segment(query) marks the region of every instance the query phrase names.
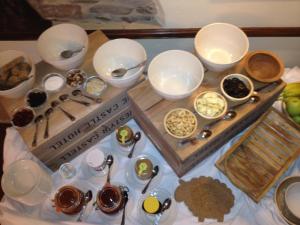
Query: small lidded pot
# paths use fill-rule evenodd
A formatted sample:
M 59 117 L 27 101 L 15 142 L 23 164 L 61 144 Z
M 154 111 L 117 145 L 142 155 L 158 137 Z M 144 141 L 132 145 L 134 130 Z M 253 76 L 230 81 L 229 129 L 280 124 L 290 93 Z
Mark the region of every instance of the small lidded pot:
M 80 190 L 75 187 L 67 185 L 60 188 L 57 193 L 56 193 L 54 198 L 54 202 L 56 209 L 57 212 L 62 212 L 65 214 L 69 215 L 73 215 L 78 213 L 82 210 L 84 203 L 84 193 Z
M 121 146 L 126 147 L 132 145 L 134 142 L 134 133 L 130 127 L 126 125 L 125 125 L 118 128 L 116 134 L 116 138 L 118 142 Z
M 103 213 L 108 214 L 115 214 L 119 212 L 124 206 L 124 192 L 128 192 L 129 191 L 127 187 L 113 185 L 108 183 L 98 192 L 96 200 L 97 208 L 98 209 L 100 209 Z

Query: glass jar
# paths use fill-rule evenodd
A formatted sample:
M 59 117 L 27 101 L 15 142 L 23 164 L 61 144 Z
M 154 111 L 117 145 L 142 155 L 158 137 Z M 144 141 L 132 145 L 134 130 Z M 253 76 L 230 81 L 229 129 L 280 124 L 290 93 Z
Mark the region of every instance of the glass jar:
M 35 162 L 31 160 L 18 160 L 10 165 L 4 173 L 1 182 L 2 187 L 5 194 L 9 197 L 15 200 L 30 206 L 36 205 L 42 203 L 48 196 L 51 192 L 52 186 L 52 180 L 50 175 L 44 170 Z

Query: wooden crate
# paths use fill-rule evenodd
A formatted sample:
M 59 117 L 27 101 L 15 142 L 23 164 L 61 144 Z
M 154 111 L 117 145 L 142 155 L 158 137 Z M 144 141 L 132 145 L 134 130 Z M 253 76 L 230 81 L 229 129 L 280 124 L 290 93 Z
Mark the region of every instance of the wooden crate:
M 250 127 L 236 143 L 216 162 L 216 166 L 230 179 L 233 184 L 243 191 L 256 202 L 259 202 L 280 177 L 289 167 L 300 154 L 300 133 L 294 126 L 285 116 L 274 109 L 273 108 L 270 112 Z
M 32 142 L 35 126 L 33 126 L 23 129 L 18 130 L 30 151 L 33 154 L 43 162 L 50 159 L 61 156 L 63 154 L 67 154 L 70 148 L 68 146 L 72 145 L 77 141 L 84 137 L 85 135 L 106 122 L 112 120 L 124 110 L 129 107 L 129 100 L 125 89 L 116 88 L 109 85 L 101 97 L 104 101 L 100 104 L 92 103 L 90 106 L 86 107 L 70 101 L 62 103 L 62 107 L 76 117 L 76 121 L 72 122 L 59 111 L 57 110 L 50 116 L 49 127 L 50 137 L 44 140 L 43 136 L 46 123 L 44 121 L 39 125 L 38 142 L 36 147 L 32 147 Z M 84 70 L 89 75 L 96 75 L 92 62 L 95 51 L 104 43 L 109 39 L 100 31 L 97 31 L 89 35 L 89 48 L 84 61 L 80 68 Z M 36 87 L 41 86 L 41 83 L 44 76 L 49 73 L 54 72 L 65 74 L 65 71 L 61 71 L 56 69 L 52 66 L 44 62 L 41 62 L 36 65 Z M 1 99 L 1 103 L 6 112 L 11 116 L 13 109 L 26 104 L 23 96 L 22 98 L 14 100 Z M 35 110 L 37 115 L 43 114 L 50 105 L 50 102 L 54 99 L 58 99 L 58 96 L 63 93 L 71 93 L 72 89 L 67 86 L 61 93 L 49 95 L 49 101 L 47 101 L 47 106 L 40 109 Z M 77 99 L 88 100 L 82 97 Z
M 69 146 L 67 146 L 64 150 L 50 158 L 46 159 L 47 158 L 43 159 L 43 163 L 49 168 L 54 171 L 57 170 L 62 163 L 68 162 L 82 153 L 87 149 L 94 145 L 108 135 L 115 131 L 118 127 L 123 125 L 127 122 L 132 118 L 132 114 L 131 107 L 127 107 L 119 113 L 111 118 L 110 120 L 106 121 L 95 128 L 91 131 L 87 133 L 82 137 L 74 142 Z
M 133 112 L 133 116 L 167 161 L 179 177 L 183 176 L 187 172 L 223 145 L 238 133 L 250 125 L 271 106 L 285 86 L 285 82 L 279 82 L 275 85 L 263 90 L 258 94 L 261 100 L 255 104 L 248 104 L 237 109 L 238 114 L 232 121 L 223 121 L 213 127 L 213 135 L 205 140 L 201 140 L 194 145 L 190 144 L 182 146 L 178 145 L 178 139 L 172 137 L 165 131 L 163 123 L 164 116 L 172 109 L 180 107 L 187 108 L 194 112 L 193 101 L 196 95 L 203 91 L 209 90 L 218 91 L 220 81 L 226 74 L 233 73 L 243 73 L 243 62 L 242 62 L 234 68 L 221 74 L 209 72 L 205 74 L 204 80 L 200 87 L 189 97 L 185 99 L 177 101 L 167 101 L 160 97 L 153 89 L 148 81 L 143 82 L 128 91 L 128 95 L 131 101 Z M 198 122 L 199 126 L 197 132 L 201 130 L 205 125 L 211 121 L 198 117 Z M 254 81 L 255 88 L 261 87 L 263 84 Z M 229 107 L 234 104 L 230 103 Z

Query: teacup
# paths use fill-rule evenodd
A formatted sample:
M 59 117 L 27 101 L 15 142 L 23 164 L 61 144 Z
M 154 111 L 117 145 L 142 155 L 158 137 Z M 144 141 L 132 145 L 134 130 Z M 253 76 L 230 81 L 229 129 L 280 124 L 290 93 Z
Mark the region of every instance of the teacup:
M 77 188 L 73 186 L 62 186 L 55 195 L 54 200 L 53 199 L 55 206 L 57 212 L 62 212 L 69 215 L 73 215 L 79 213 L 82 209 L 84 202 L 84 193 L 80 190 Z
M 111 184 L 107 184 L 98 192 L 96 200 L 97 208 L 98 209 L 100 209 L 103 213 L 108 214 L 115 214 L 117 213 L 123 208 L 124 204 L 124 192 L 128 192 L 128 188 L 126 187 L 113 185 Z

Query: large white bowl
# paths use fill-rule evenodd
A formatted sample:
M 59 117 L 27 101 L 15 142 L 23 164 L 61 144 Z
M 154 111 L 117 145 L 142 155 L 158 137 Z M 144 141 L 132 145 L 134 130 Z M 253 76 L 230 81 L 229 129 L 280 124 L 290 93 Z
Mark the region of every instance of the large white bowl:
M 249 47 L 249 41 L 245 33 L 239 28 L 231 24 L 223 23 L 215 23 L 205 26 L 199 30 L 195 37 L 194 44 L 196 52 L 200 59 L 203 63 L 206 68 L 211 71 L 219 72 L 223 71 L 232 67 L 236 64 L 247 54 Z
M 0 96 L 1 96 L 12 99 L 19 98 L 23 96 L 33 87 L 35 80 L 35 73 L 36 69 L 35 68 L 35 64 L 34 64 L 29 56 L 23 52 L 14 50 L 8 50 L 6 51 L 0 52 L 0 67 L 1 67 L 16 58 L 20 56 L 22 56 L 25 58 L 25 62 L 29 63 L 31 67 L 31 71 L 29 75 L 27 76 L 32 76 L 32 78 L 27 79 L 29 80 L 24 81 L 18 85 L 13 88 L 7 90 L 1 91 L 0 92 Z
M 85 56 L 88 49 L 88 36 L 84 29 L 76 25 L 72 24 L 60 24 L 51 27 L 42 33 L 38 39 L 37 44 L 38 51 L 42 59 L 46 62 L 61 70 L 68 70 L 76 68 L 83 62 Z M 81 47 L 85 47 L 79 52 L 74 54 L 71 58 L 63 59 L 60 55 L 61 52 L 65 50 L 77 50 L 81 48 Z
M 122 38 L 109 41 L 99 47 L 94 56 L 93 61 L 94 68 L 98 75 L 105 81 L 111 85 L 115 87 L 124 88 L 129 87 L 135 84 L 143 73 L 145 66 L 130 70 L 122 77 L 118 78 L 111 77 L 111 72 L 116 69 L 121 68 L 129 68 L 134 66 L 146 60 L 147 56 L 146 52 L 144 48 L 141 44 L 136 41 Z
M 202 82 L 204 75 L 204 70 L 202 64 L 197 57 L 190 53 L 185 51 L 179 50 L 170 50 L 162 53 L 156 56 L 151 62 L 148 69 L 148 74 L 149 80 L 152 86 L 157 93 L 164 98 L 168 100 L 174 100 L 181 99 L 185 98 L 189 96 L 199 87 Z

